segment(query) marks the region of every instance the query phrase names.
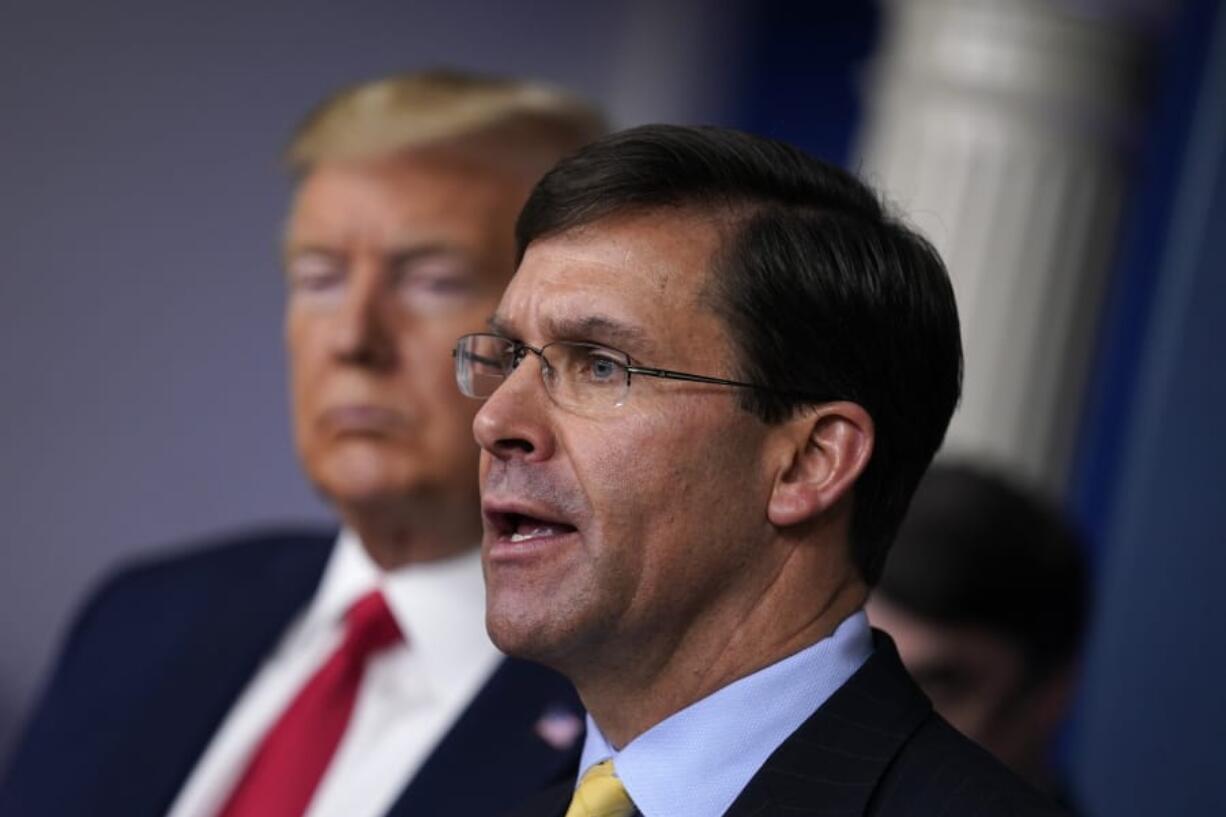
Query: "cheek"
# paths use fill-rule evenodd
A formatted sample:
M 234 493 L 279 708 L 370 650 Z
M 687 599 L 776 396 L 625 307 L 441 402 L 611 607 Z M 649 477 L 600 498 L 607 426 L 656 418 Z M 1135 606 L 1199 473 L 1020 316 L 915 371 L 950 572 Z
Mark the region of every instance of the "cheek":
M 639 433 L 623 433 L 618 440 L 624 444 L 592 452 L 589 484 L 597 485 L 601 495 L 591 497 L 594 507 L 604 510 L 599 514 L 607 537 L 618 543 L 619 556 L 642 567 L 645 592 L 655 597 L 673 595 L 679 586 L 698 586 L 743 567 L 747 544 L 756 541 L 766 523 L 765 481 L 759 478 L 756 438 L 746 434 L 742 417 L 716 414 L 703 421 L 701 411 L 707 407 L 699 403 L 688 415 L 682 406 L 667 421 L 643 424 Z
M 420 319 L 399 338 L 400 356 L 413 379 L 448 398 L 453 394 L 460 396 L 454 378 L 454 364 L 452 353 L 460 336 L 473 332 L 484 331 L 484 319 L 496 309 L 497 301 L 487 300 L 466 308 L 460 313 L 428 319 Z
M 687 533 L 689 516 L 702 513 L 707 465 L 699 451 L 703 444 L 680 432 L 678 425 L 666 418 L 636 417 L 634 422 L 624 422 L 599 431 L 572 434 L 567 445 L 578 480 L 589 506 L 594 509 L 601 541 L 621 558 L 647 562 L 664 554 L 650 552 L 644 547 L 648 542 L 672 540 Z
M 477 477 L 478 461 L 480 450 L 472 434 L 472 421 L 475 408 L 472 401 L 459 395 L 457 399 L 448 400 L 437 406 L 437 420 L 433 425 L 430 443 L 435 449 L 439 460 L 452 463 L 452 468 L 460 472 L 465 479 L 474 483 Z
M 473 435 L 473 420 L 481 403 L 461 394 L 455 384 L 449 351 L 445 359 L 420 359 L 404 373 L 405 382 L 400 393 L 407 406 L 411 406 L 418 421 L 416 445 L 423 445 L 433 452 L 432 457 L 444 469 L 459 472 L 463 478 L 475 482 L 479 448 Z
M 321 329 L 316 322 L 310 320 L 291 309 L 287 314 L 285 334 L 286 355 L 290 379 L 290 386 L 296 401 L 302 401 L 313 396 L 312 386 L 321 376 L 325 370 Z
M 299 347 L 292 347 L 287 354 L 289 394 L 291 413 L 299 446 L 309 442 L 313 426 L 311 419 L 315 414 L 320 390 L 317 386 L 321 366 L 312 366 L 309 356 Z
M 461 436 L 475 447 L 472 435 L 472 422 L 481 403 L 462 394 L 455 382 L 454 366 L 451 354 L 454 338 L 446 343 L 439 339 L 410 343 L 403 358 L 406 364 L 400 376 L 403 395 L 430 415 L 430 425 L 451 440 Z
M 722 415 L 704 418 L 702 411 L 709 408 L 700 401 L 690 401 L 666 414 L 649 417 L 644 414 L 602 436 L 605 445 L 588 451 L 592 469 L 603 477 L 602 482 L 621 487 L 646 512 L 677 519 L 679 507 L 693 508 L 702 513 L 720 513 L 728 496 L 736 497 L 750 493 L 749 483 L 755 479 L 752 441 L 747 441 L 739 423 L 728 423 Z

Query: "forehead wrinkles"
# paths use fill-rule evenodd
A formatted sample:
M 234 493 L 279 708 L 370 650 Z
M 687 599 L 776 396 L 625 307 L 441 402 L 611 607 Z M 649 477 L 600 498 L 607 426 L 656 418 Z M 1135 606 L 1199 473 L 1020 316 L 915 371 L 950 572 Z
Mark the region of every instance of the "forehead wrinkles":
M 704 278 L 711 252 L 711 236 L 706 228 L 706 219 L 692 218 L 679 213 L 636 213 L 632 212 L 575 227 L 561 234 L 544 240 L 557 246 L 551 252 L 564 258 L 569 256 L 577 266 L 603 267 L 619 276 L 637 273 L 640 281 L 657 292 L 664 292 L 691 281 L 695 274 Z M 698 265 L 692 264 L 695 258 L 702 259 Z
M 711 258 L 711 233 L 688 220 L 664 217 L 671 225 L 665 227 L 640 215 L 608 219 L 574 228 L 558 235 L 536 240 L 527 249 L 518 278 L 532 277 L 532 287 L 560 291 L 579 289 L 612 293 L 630 299 L 646 290 L 657 296 L 667 293 L 682 294 L 687 289 L 695 296 L 703 287 Z M 690 296 L 679 305 L 690 306 L 698 301 Z
M 492 328 L 505 334 L 518 335 L 520 339 L 543 343 L 558 340 L 590 341 L 632 352 L 645 353 L 656 345 L 652 342 L 653 327 L 660 322 L 657 313 L 640 293 L 633 292 L 623 276 L 610 269 L 593 270 L 591 265 L 576 266 L 519 273 L 509 288 L 497 313 L 488 321 Z
M 676 364 L 686 362 L 709 367 L 722 364 L 724 355 L 710 353 L 722 348 L 727 338 L 726 326 L 703 296 L 722 235 L 722 219 L 710 213 L 666 210 L 645 214 L 631 214 L 595 222 L 531 243 L 497 317 L 517 333 L 550 331 L 551 324 L 582 324 L 587 316 L 606 316 L 626 325 L 639 326 Z M 640 348 L 621 348 L 629 353 L 652 354 Z M 538 336 L 527 340 L 542 342 L 559 338 Z M 617 345 L 598 336 L 590 339 Z M 662 357 L 652 365 L 666 365 Z
M 486 322 L 493 331 L 526 341 L 544 343 L 559 340 L 571 340 L 597 342 L 629 352 L 648 353 L 655 348 L 650 323 L 634 312 L 617 307 L 593 293 L 585 291 L 554 292 L 546 288 L 535 288 L 521 298 L 504 299 L 501 309 Z

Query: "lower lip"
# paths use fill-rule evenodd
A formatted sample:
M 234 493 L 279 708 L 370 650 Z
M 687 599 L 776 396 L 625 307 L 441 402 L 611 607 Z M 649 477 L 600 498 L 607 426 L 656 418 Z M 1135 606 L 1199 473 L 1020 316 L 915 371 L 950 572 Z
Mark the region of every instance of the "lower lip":
M 560 550 L 573 546 L 578 536 L 578 531 L 568 531 L 563 533 L 540 536 L 521 541 L 512 541 L 509 534 L 498 534 L 492 540 L 487 536 L 487 545 L 485 549 L 485 557 L 489 564 L 512 564 L 528 562 L 544 558 Z

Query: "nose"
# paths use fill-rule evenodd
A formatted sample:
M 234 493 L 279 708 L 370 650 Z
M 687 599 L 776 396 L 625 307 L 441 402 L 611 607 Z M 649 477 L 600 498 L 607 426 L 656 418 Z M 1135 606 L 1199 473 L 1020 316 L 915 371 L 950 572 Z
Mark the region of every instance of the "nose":
M 474 418 L 473 425 L 474 436 L 483 450 L 499 460 L 519 459 L 526 462 L 548 460 L 553 454 L 556 440 L 550 424 L 553 405 L 546 393 L 539 368 L 544 363 L 535 355 L 529 354 L 484 403 Z
M 354 264 L 342 303 L 335 314 L 332 335 L 332 350 L 337 359 L 350 364 L 375 369 L 388 369 L 395 363 L 397 355 L 397 335 L 394 312 L 394 298 L 384 290 L 379 271 L 368 262 L 360 261 Z

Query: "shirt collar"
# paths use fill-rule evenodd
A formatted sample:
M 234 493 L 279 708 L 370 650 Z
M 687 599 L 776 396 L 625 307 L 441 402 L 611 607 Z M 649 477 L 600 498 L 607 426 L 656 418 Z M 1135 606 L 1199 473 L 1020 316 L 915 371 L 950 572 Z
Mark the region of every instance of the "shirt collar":
M 318 589 L 293 638 L 311 638 L 324 629 L 341 628 L 345 612 L 360 598 L 373 589 L 381 589 L 410 649 L 419 656 L 434 689 L 446 689 L 460 671 L 487 663 L 498 654 L 484 630 L 484 591 L 479 549 L 473 548 L 448 559 L 413 564 L 386 572 L 372 560 L 356 533 L 347 528 L 341 530 Z
M 793 655 L 730 684 L 656 724 L 619 751 L 611 747 L 589 714 L 579 776 L 596 763 L 612 757 L 618 776 L 643 817 L 717 817 L 725 812 L 774 750 L 856 672 L 872 652 L 871 630 L 862 609 L 845 619 L 832 635 Z

